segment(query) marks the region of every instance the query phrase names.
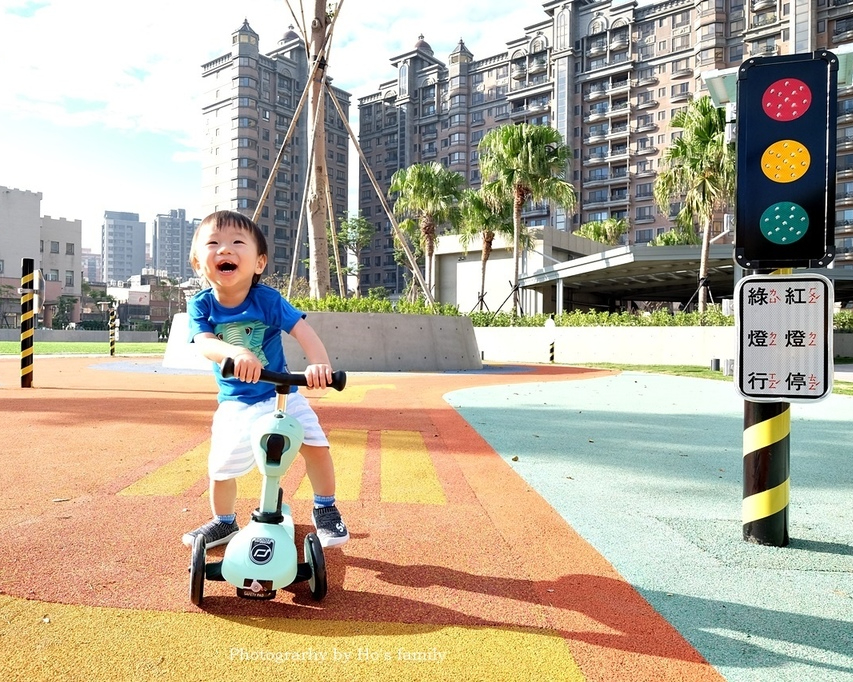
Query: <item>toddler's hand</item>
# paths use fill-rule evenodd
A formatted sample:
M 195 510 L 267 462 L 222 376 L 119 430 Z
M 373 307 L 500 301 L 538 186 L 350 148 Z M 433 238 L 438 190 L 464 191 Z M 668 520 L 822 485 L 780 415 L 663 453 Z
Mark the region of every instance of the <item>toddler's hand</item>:
M 307 381 L 307 388 L 311 389 L 318 388 L 324 388 L 332 382 L 332 369 L 330 365 L 324 364 L 307 365 L 304 373 Z
M 234 366 L 234 377 L 242 381 L 250 383 L 258 383 L 261 371 L 263 366 L 257 356 L 248 349 L 244 348 L 233 356 Z

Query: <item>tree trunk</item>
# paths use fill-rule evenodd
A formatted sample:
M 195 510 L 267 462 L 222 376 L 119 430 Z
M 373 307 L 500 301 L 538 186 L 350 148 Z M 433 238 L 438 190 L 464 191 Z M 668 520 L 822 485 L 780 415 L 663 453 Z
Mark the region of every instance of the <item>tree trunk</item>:
M 479 300 L 479 309 L 481 313 L 484 306 L 486 265 L 491 253 L 494 236 L 494 231 L 483 231 L 483 241 L 481 255 L 481 284 Z
M 330 280 L 326 226 L 328 211 L 325 186 L 327 182 L 324 115 L 324 95 L 323 82 L 325 78 L 325 68 L 321 65 L 316 72 L 316 77 L 311 86 L 308 108 L 309 145 L 313 144 L 307 202 L 309 228 L 309 274 L 310 296 L 316 299 L 322 298 L 328 294 L 330 287 Z M 311 23 L 310 59 L 316 59 L 324 43 L 327 28 L 326 7 L 324 0 L 315 0 L 314 17 Z
M 518 287 L 519 283 L 520 253 L 520 241 L 522 214 L 522 210 L 525 199 L 525 194 L 523 188 L 516 186 L 513 207 L 513 261 L 514 265 L 513 294 L 513 314 L 517 316 L 519 313 L 519 291 Z
M 708 273 L 708 266 L 710 243 L 710 237 L 711 221 L 709 217 L 705 221 L 700 256 L 699 280 L 698 303 L 698 310 L 701 315 L 706 311 L 707 297 L 707 287 L 702 285 Z
M 421 229 L 424 245 L 426 278 L 425 279 L 426 289 L 431 293 L 434 299 L 435 294 L 433 284 L 433 260 L 435 244 L 435 226 L 431 218 L 427 217 L 421 219 Z

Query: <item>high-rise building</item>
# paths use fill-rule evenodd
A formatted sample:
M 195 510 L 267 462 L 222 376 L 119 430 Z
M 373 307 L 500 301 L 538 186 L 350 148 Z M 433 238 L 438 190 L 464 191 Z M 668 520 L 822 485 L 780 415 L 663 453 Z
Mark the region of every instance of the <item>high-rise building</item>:
M 266 54 L 259 52 L 259 37 L 246 21 L 232 36 L 231 51 L 203 65 L 204 96 L 203 111 L 207 150 L 203 166 L 203 198 L 205 214 L 222 209 L 233 209 L 250 216 L 254 215 L 269 179 L 273 177 L 273 183 L 260 212 L 259 225 L 268 239 L 269 261 L 267 272 L 290 274 L 293 261 L 297 259 L 297 275 L 305 275 L 301 260 L 307 256 L 306 216 L 302 208 L 311 151 L 307 106 L 303 107 L 287 145 L 282 148 L 306 85 L 309 67 L 304 43 L 293 30 L 287 31 L 274 50 Z M 347 211 L 348 141 L 346 129 L 327 93 L 325 103 L 326 163 L 331 201 L 335 217 Z M 350 95 L 335 87 L 334 93 L 348 119 Z
M 106 282 L 124 283 L 134 275 L 139 275 L 145 266 L 146 250 L 146 222 L 140 222 L 138 213 L 105 211 L 102 229 L 101 251 L 103 258 L 103 275 Z
M 462 40 L 443 63 L 421 35 L 411 50 L 390 59 L 398 78 L 380 84 L 376 92 L 359 98 L 360 144 L 384 193 L 395 170 L 420 162 L 436 161 L 462 174 L 473 188 L 480 185 L 477 145 L 487 130 L 509 123 L 528 122 L 549 125 L 559 130 L 574 156 L 568 175 L 578 194 L 577 212 L 570 216 L 547 205 L 527 204 L 522 215 L 528 227 L 572 232 L 583 223 L 611 218 L 628 220 L 627 244 L 643 244 L 671 228 L 679 204 L 660 212 L 652 192 L 663 154 L 679 131 L 670 127 L 671 118 L 694 98 L 708 93 L 702 73 L 739 66 L 749 56 L 801 53 L 853 42 L 853 2 L 790 3 L 779 0 L 669 0 L 662 2 L 596 2 L 552 0 L 543 4 L 545 18 L 524 28 L 521 36 L 507 41 L 507 51 L 477 60 Z M 836 240 L 838 251 L 835 267 L 853 267 L 853 87 L 839 87 Z M 361 286 L 385 286 L 391 293 L 402 291 L 401 270 L 394 260 L 391 226 L 363 168 L 359 177 L 359 210 L 377 229 L 377 239 L 361 253 Z M 724 233 L 723 212 L 712 221 L 712 237 Z
M 165 272 L 169 278 L 183 281 L 195 275 L 189 263 L 189 254 L 194 230 L 200 220 L 187 221 L 185 209 L 175 209 L 166 214 L 157 214 L 154 220 L 152 251 L 153 269 Z

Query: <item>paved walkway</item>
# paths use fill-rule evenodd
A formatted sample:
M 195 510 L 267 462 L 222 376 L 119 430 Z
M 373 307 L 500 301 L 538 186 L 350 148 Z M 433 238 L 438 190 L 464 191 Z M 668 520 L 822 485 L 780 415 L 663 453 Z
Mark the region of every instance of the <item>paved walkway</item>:
M 793 406 L 791 548 L 756 547 L 740 540 L 740 451 L 742 405 L 730 383 L 550 367 L 507 367 L 460 374 L 355 374 L 345 392 L 310 396 L 332 440 L 339 475 L 338 496 L 354 537 L 344 548 L 327 551 L 331 589 L 322 603 L 312 601 L 303 584 L 284 591 L 272 602 L 244 602 L 226 583 L 207 583 L 202 610 L 188 601 L 187 551 L 179 535 L 208 516 L 204 459 L 215 388 L 210 375 L 169 371 L 152 359 L 38 358 L 33 389 L 19 389 L 18 363 L 0 360 L 0 438 L 6 445 L 0 483 L 8 531 L 0 541 L 0 680 L 258 679 L 439 680 L 853 680 L 853 478 L 847 444 L 853 399 L 835 395 L 816 405 Z M 310 497 L 299 460 L 282 482 L 302 535 L 307 531 Z M 239 509 L 242 520 L 257 503 L 258 476 L 241 479 Z

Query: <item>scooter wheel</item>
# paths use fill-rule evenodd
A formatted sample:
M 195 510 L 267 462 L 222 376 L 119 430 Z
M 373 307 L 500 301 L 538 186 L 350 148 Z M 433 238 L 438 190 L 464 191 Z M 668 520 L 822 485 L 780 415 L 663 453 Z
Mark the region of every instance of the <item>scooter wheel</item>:
M 190 568 L 190 577 L 189 594 L 191 602 L 197 606 L 201 605 L 203 599 L 206 564 L 206 539 L 201 535 L 197 535 L 194 540 L 192 550 L 192 558 Z
M 317 601 L 322 600 L 328 591 L 325 560 L 323 550 L 318 537 L 315 533 L 309 533 L 305 536 L 304 545 L 304 550 L 305 558 L 311 569 L 311 576 L 308 581 L 312 597 Z

